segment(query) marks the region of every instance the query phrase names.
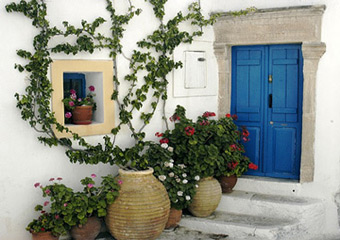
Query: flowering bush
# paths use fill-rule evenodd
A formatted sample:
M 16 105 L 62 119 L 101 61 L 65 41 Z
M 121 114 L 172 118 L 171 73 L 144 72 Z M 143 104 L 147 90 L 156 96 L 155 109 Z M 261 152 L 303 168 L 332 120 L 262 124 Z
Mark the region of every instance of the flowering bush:
M 154 169 L 154 176 L 163 184 L 166 189 L 168 193 L 171 204 L 171 207 L 180 210 L 188 207 L 192 200 L 196 192 L 197 182 L 200 178 L 199 176 L 191 176 L 188 169 L 186 165 L 175 162 L 172 158 L 173 152 L 173 148 L 166 143 L 160 144 L 152 144 L 147 151 L 147 155 L 149 160 L 149 166 Z M 163 135 L 156 132 L 156 136 L 160 137 Z
M 65 229 L 67 230 L 76 225 L 82 225 L 86 223 L 88 218 L 92 216 L 103 217 L 107 214 L 106 209 L 108 204 L 112 204 L 118 195 L 118 191 L 120 187 L 120 183 L 116 181 L 112 175 L 102 177 L 102 181 L 100 187 L 95 187 L 94 179 L 96 175 L 92 173 L 91 178 L 87 177 L 81 180 L 81 183 L 84 187 L 83 191 L 75 192 L 70 188 L 60 183 L 61 178 L 56 179 L 52 178 L 49 180 L 54 183 L 44 186 L 39 183 L 35 183 L 35 188 L 40 187 L 43 193 L 43 197 L 50 198 L 43 203 L 44 207 L 50 206 L 50 213 L 46 216 L 53 216 L 54 220 L 59 220 L 58 223 L 62 223 Z M 43 207 L 42 205 L 37 205 L 35 209 L 41 212 L 45 217 L 45 211 L 42 211 Z M 37 223 L 30 223 L 29 227 L 35 226 Z M 55 231 L 58 230 L 57 233 L 61 232 L 57 228 Z
M 198 117 L 196 122 L 186 117 L 184 108 L 177 105 L 174 115 L 169 119 L 174 122 L 174 129 L 165 131 L 165 133 L 157 136 L 161 137 L 160 143 L 166 143 L 174 149 L 173 158 L 176 164 L 185 164 L 190 170 L 190 176 L 200 176 L 201 178 L 210 176 L 231 175 L 235 175 L 239 176 L 245 172 L 250 165 L 254 169 L 256 165 L 252 164 L 248 158 L 243 155 L 245 151 L 242 142 L 248 141 L 249 132 L 245 127 L 240 131 L 234 122 L 238 116 L 228 114 L 224 117 L 218 120 L 213 119 L 216 115 L 212 112 L 206 112 L 201 116 Z
M 70 119 L 72 116 L 72 110 L 77 106 L 92 106 L 92 110 L 95 111 L 96 109 L 96 104 L 94 100 L 95 95 L 96 96 L 94 92 L 95 91 L 95 87 L 91 85 L 91 86 L 88 87 L 89 91 L 89 92 L 85 98 L 80 98 L 77 96 L 77 92 L 73 89 L 70 90 L 70 96 L 63 99 L 64 106 L 67 111 L 65 111 L 65 117 L 66 119 Z

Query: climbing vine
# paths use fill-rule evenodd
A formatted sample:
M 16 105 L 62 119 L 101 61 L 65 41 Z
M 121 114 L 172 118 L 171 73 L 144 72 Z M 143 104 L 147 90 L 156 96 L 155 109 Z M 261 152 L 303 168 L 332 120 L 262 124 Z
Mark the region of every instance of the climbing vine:
M 130 59 L 130 73 L 119 79 L 116 70 L 113 79 L 116 88 L 112 94 L 112 98 L 118 105 L 120 123 L 111 131 L 112 136 L 105 134 L 103 143 L 95 145 L 89 144 L 85 139 L 58 122 L 50 108 L 50 102 L 52 91 L 51 83 L 47 76 L 49 67 L 53 60 L 51 56 L 52 53 L 78 54 L 80 52 L 92 53 L 96 50 L 108 49 L 110 58 L 114 61 L 118 55 L 122 53 L 121 39 L 124 35 L 125 27 L 133 17 L 138 16 L 142 10 L 130 5 L 129 9 L 126 14 L 117 14 L 111 0 L 106 0 L 106 9 L 110 14 L 110 37 L 98 32 L 98 27 L 108 20 L 101 17 L 96 18 L 93 22 L 81 21 L 81 27 L 76 27 L 65 21 L 62 29 L 52 26 L 47 18 L 47 6 L 45 0 L 34 0 L 28 1 L 22 0 L 18 3 L 12 3 L 6 6 L 7 12 L 16 12 L 21 13 L 32 20 L 32 25 L 40 31 L 33 39 L 33 45 L 34 51 L 18 50 L 17 54 L 28 61 L 26 65 L 16 64 L 15 68 L 28 74 L 29 83 L 23 95 L 15 94 L 17 101 L 17 106 L 21 111 L 21 116 L 37 131 L 43 135 L 38 138 L 43 143 L 51 147 L 59 145 L 67 147 L 66 154 L 72 162 L 91 164 L 96 164 L 100 162 L 125 166 L 129 163 L 132 168 L 142 169 L 147 167 L 148 159 L 142 153 L 146 146 L 154 146 L 150 142 L 144 141 L 145 135 L 144 128 L 151 120 L 160 102 L 163 102 L 163 118 L 167 126 L 164 108 L 168 96 L 167 89 L 168 81 L 167 77 L 169 73 L 178 68 L 182 67 L 182 62 L 176 62 L 171 58 L 174 51 L 181 43 L 192 43 L 194 37 L 203 35 L 203 27 L 215 23 L 217 15 L 213 15 L 206 19 L 201 13 L 201 9 L 197 3 L 193 3 L 189 6 L 187 15 L 180 12 L 168 21 L 164 22 L 166 0 L 145 0 L 152 5 L 155 16 L 160 22 L 159 27 L 151 34 L 137 43 L 138 49 L 134 50 Z M 116 144 L 116 137 L 124 124 L 128 127 L 135 142 L 134 147 L 123 149 Z M 51 40 L 57 36 L 74 37 L 75 42 L 64 42 L 51 46 Z M 57 138 L 52 127 L 61 132 L 68 132 L 72 134 L 72 138 Z M 179 26 L 184 22 L 190 22 L 194 29 L 192 32 L 182 31 Z M 130 84 L 128 90 L 124 96 L 119 92 L 122 79 Z M 143 124 L 139 129 L 134 126 L 132 120 L 138 114 Z M 142 107 L 149 100 L 149 112 L 141 112 Z M 80 147 L 75 148 L 73 141 Z M 141 77 L 141 72 L 146 73 Z

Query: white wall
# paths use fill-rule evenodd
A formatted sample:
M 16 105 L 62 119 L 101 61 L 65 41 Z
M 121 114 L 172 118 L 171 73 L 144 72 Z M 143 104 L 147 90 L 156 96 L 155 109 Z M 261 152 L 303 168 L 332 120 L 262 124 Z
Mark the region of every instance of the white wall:
M 80 179 L 92 173 L 103 175 L 114 171 L 114 167 L 108 167 L 102 164 L 96 166 L 71 164 L 64 153 L 64 149 L 60 147 L 48 148 L 37 141 L 38 134 L 25 122 L 21 120 L 19 110 L 15 107 L 16 101 L 13 96 L 16 92 L 23 93 L 25 86 L 24 75 L 13 69 L 14 63 L 23 61 L 14 53 L 18 49 L 24 49 L 31 50 L 32 39 L 36 32 L 29 21 L 21 15 L 14 13 L 10 14 L 6 13 L 4 8 L 11 0 L 2 0 L 0 4 L 0 30 L 1 34 L 0 55 L 0 77 L 2 92 L 0 96 L 0 124 L 1 141 L 0 150 L 0 239 L 16 240 L 29 239 L 29 233 L 24 230 L 27 224 L 35 215 L 32 208 L 42 201 L 40 191 L 32 187 L 35 182 L 47 183 L 49 177 L 64 177 L 64 183 L 77 188 Z M 330 213 L 327 223 L 330 232 L 337 228 L 336 221 L 335 207 L 333 196 L 339 188 L 340 164 L 339 165 L 340 99 L 338 95 L 340 88 L 338 79 L 340 75 L 340 48 L 338 44 L 340 40 L 340 30 L 336 23 L 340 21 L 340 2 L 336 0 L 231 0 L 226 1 L 214 0 L 201 0 L 204 12 L 238 10 L 253 6 L 260 8 L 282 7 L 299 5 L 326 4 L 327 8 L 323 18 L 322 40 L 327 46 L 327 50 L 320 62 L 317 81 L 317 95 L 316 99 L 317 109 L 316 139 L 315 148 L 316 163 L 315 182 L 298 186 L 298 195 L 319 197 L 325 199 Z M 73 24 L 77 24 L 83 19 L 90 21 L 99 16 L 108 18 L 108 14 L 105 9 L 105 1 L 81 0 L 47 0 L 51 24 L 61 26 L 60 21 L 67 20 Z M 142 0 L 135 0 L 135 6 L 143 8 L 143 13 L 135 18 L 128 27 L 124 40 L 124 52 L 128 57 L 135 46 L 135 42 L 143 37 L 157 27 L 158 23 L 154 18 L 149 4 Z M 172 98 L 172 80 L 169 85 L 169 100 L 167 104 L 167 116 L 172 113 L 177 104 L 185 105 L 189 117 L 194 117 L 205 111 L 217 111 L 217 96 Z M 159 107 L 155 118 L 146 129 L 149 138 L 154 138 L 155 132 L 164 130 L 165 126 L 161 119 L 161 111 Z M 105 51 L 91 55 L 83 54 L 75 56 L 54 55 L 54 59 L 108 59 Z M 185 10 L 185 6 L 192 1 L 170 0 L 166 4 L 169 15 L 173 14 L 178 10 Z M 123 76 L 128 70 L 128 61 L 120 56 L 118 62 L 119 75 Z M 124 145 L 131 145 L 133 142 L 128 131 L 124 129 L 118 141 Z M 213 31 L 209 28 L 206 35 L 199 40 L 212 42 L 214 38 Z M 126 10 L 127 5 L 125 0 L 117 0 L 117 8 L 120 12 Z M 101 136 L 90 138 L 91 142 L 101 141 Z M 217 71 L 212 75 L 213 81 L 217 81 Z M 105 24 L 102 31 L 107 32 Z M 75 9 L 80 13 L 75 15 Z

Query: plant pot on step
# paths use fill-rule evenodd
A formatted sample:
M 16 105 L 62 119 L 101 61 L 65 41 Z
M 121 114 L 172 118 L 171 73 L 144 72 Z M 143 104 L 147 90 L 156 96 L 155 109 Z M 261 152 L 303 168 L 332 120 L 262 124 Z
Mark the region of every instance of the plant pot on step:
M 58 236 L 54 236 L 51 232 L 42 232 L 38 233 L 32 233 L 32 240 L 58 240 L 59 238 Z
M 166 190 L 162 184 L 153 176 L 153 169 L 142 171 L 127 171 L 120 169 L 118 179 L 122 182 L 118 197 L 112 205 L 108 206 L 105 222 L 111 234 L 118 240 L 154 240 L 161 234 L 164 229 L 169 216 L 170 206 L 169 198 Z
M 72 115 L 73 123 L 79 125 L 87 125 L 92 123 L 92 114 L 93 116 L 92 106 L 88 106 L 84 105 L 85 106 L 76 106 L 72 111 Z
M 211 177 L 207 177 L 202 179 L 198 181 L 198 187 L 192 203 L 189 205 L 188 209 L 194 216 L 199 217 L 207 217 L 211 215 L 216 209 L 221 199 L 222 193 L 221 187 L 219 183 L 215 178 Z
M 218 179 L 219 182 L 221 186 L 223 194 L 224 193 L 228 193 L 232 192 L 233 189 L 237 182 L 237 177 L 236 175 L 232 175 L 230 176 L 220 176 Z
M 73 226 L 71 229 L 70 233 L 73 239 L 78 240 L 94 240 L 100 232 L 101 226 L 101 221 L 96 217 L 89 217 L 85 225 L 79 226 Z
M 170 208 L 170 212 L 168 220 L 165 227 L 166 229 L 173 228 L 177 226 L 178 226 L 179 223 L 181 219 L 182 215 L 182 210 L 179 210 L 174 208 Z

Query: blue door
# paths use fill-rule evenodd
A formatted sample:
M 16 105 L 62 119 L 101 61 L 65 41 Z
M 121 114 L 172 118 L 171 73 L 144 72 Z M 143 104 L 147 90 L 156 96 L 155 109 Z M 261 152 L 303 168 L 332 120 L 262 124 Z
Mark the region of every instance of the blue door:
M 268 45 L 246 46 L 236 46 L 232 48 L 232 92 L 231 113 L 238 115 L 238 120 L 236 121 L 239 126 L 246 126 L 250 133 L 250 141 L 245 143 L 246 151 L 246 155 L 259 167 L 257 171 L 249 170 L 247 174 L 270 177 L 295 179 L 299 179 L 301 147 L 302 105 L 303 76 L 302 71 L 303 61 L 301 51 L 301 45 Z

